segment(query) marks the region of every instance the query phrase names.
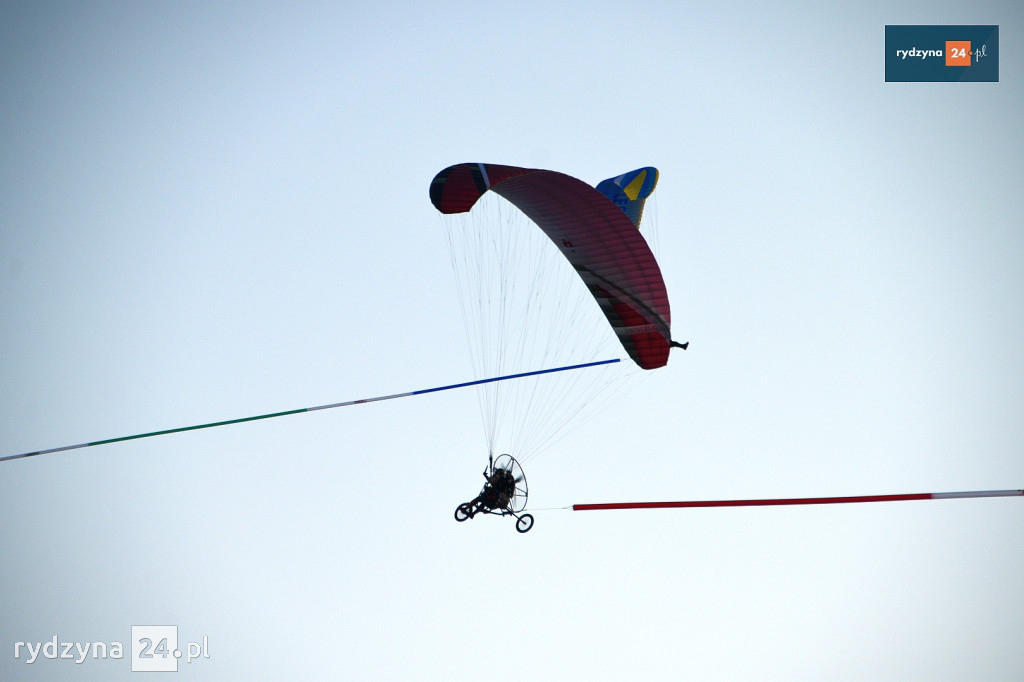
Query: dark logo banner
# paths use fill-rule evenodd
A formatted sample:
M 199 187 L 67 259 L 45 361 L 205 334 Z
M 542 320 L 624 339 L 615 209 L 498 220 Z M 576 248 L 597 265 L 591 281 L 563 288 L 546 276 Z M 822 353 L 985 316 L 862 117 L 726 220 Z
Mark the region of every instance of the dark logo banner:
M 885 82 L 998 82 L 998 26 L 992 25 L 885 25 Z

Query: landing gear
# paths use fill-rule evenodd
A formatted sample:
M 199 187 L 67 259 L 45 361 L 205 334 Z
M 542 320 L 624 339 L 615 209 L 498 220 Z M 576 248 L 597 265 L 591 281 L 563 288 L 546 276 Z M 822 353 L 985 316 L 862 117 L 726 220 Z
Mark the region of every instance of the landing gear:
M 534 518 L 532 515 L 527 513 L 517 517 L 516 530 L 521 533 L 527 532 L 531 529 L 534 522 Z

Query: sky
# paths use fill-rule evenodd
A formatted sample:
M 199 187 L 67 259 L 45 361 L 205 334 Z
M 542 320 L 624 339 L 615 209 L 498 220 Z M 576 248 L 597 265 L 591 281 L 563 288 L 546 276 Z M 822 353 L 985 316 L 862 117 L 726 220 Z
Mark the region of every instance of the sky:
M 557 170 L 593 183 L 645 165 L 661 175 L 647 215 L 658 219 L 658 257 L 672 304 L 673 335 L 690 349 L 583 412 L 554 445 L 524 462 L 536 524 L 526 535 L 496 516 L 455 523 L 453 510 L 478 492 L 487 454 L 475 390 L 463 389 L 0 462 L 0 679 L 130 680 L 132 626 L 176 625 L 180 647 L 205 640 L 207 656 L 179 660 L 175 679 L 472 680 L 1020 680 L 1024 674 L 1024 500 L 1009 498 L 809 507 L 570 512 L 572 503 L 913 493 L 1024 488 L 1024 190 L 1024 12 L 1018 2 L 814 3 L 385 3 L 4 2 L 0 7 L 0 456 L 172 428 L 475 380 L 442 224 L 427 195 L 432 176 L 451 164 L 476 161 Z M 998 83 L 884 83 L 885 24 L 998 24 L 1001 56 Z M 56 635 L 60 643 L 122 642 L 125 658 L 35 659 L 16 643 L 46 644 Z

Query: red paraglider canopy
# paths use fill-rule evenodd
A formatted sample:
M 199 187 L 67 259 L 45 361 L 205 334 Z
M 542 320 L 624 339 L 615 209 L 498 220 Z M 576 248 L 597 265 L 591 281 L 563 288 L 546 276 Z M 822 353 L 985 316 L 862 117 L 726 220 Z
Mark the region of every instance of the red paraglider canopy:
M 430 187 L 431 202 L 443 214 L 468 212 L 486 191 L 491 190 L 514 204 L 543 230 L 575 268 L 598 303 L 630 357 L 643 369 L 652 369 L 665 366 L 671 345 L 669 301 L 660 268 L 645 240 L 625 210 L 601 192 L 580 180 L 558 172 L 479 163 L 466 163 L 449 167 L 437 174 Z M 621 177 L 638 177 L 640 183 L 648 173 L 646 189 L 649 194 L 657 180 L 657 171 L 649 167 Z

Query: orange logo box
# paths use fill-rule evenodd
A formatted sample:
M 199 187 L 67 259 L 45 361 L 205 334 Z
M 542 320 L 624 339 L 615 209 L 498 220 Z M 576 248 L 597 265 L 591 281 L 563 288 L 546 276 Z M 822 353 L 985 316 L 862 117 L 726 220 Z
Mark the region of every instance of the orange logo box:
M 945 46 L 945 66 L 971 66 L 971 41 L 946 41 Z

